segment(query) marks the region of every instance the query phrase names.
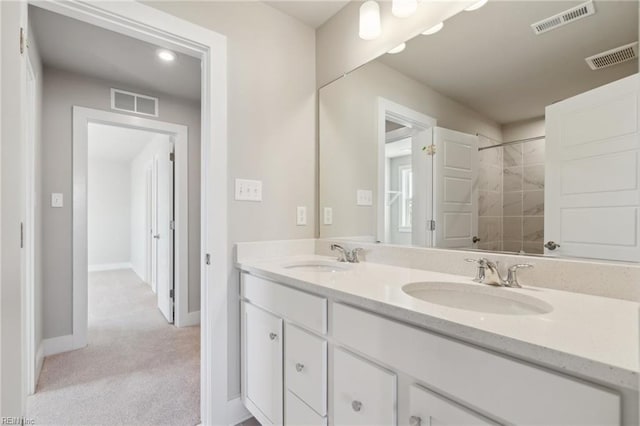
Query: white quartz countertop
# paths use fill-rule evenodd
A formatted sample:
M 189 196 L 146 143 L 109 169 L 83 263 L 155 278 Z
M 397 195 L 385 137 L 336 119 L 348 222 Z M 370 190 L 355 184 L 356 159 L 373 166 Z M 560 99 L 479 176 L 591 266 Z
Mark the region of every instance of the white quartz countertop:
M 481 286 L 468 277 L 366 262 L 347 265 L 347 270 L 334 272 L 291 269 L 284 267 L 296 261 L 334 260 L 323 256 L 297 256 L 268 260 L 244 261 L 237 266 L 243 271 L 366 309 L 468 342 L 605 384 L 637 390 L 640 366 L 639 337 L 639 303 L 535 287 L 525 287 L 521 289 L 500 288 L 499 291 L 516 292 L 535 297 L 551 305 L 554 309 L 546 314 L 523 315 L 494 314 L 464 310 L 431 303 L 410 296 L 401 290 L 404 285 L 417 282 L 455 282 Z

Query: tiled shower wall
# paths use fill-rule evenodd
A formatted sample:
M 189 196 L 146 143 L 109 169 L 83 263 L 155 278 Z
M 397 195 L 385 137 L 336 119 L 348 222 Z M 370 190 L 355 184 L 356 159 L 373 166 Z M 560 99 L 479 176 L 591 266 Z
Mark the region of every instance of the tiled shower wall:
M 503 251 L 534 253 L 543 253 L 544 221 L 544 179 L 545 139 L 504 146 L 503 151 L 503 221 L 502 228 L 503 236 L 502 247 Z
M 502 246 L 503 236 L 502 232 L 503 208 L 502 196 L 503 190 L 503 153 L 501 148 L 493 148 L 479 151 L 479 155 L 478 198 L 479 211 L 478 236 L 480 239 L 477 248 L 485 250 L 498 251 L 502 251 Z M 498 143 L 480 135 L 479 140 L 480 147 L 485 147 Z

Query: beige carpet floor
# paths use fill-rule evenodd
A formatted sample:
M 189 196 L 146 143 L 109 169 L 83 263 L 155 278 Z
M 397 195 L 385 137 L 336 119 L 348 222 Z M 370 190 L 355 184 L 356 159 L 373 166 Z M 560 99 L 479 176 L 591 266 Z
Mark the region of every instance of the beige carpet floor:
M 89 321 L 88 346 L 83 349 L 47 357 L 44 362 L 36 393 L 28 398 L 27 415 L 39 425 L 196 425 L 200 421 L 200 327 L 177 328 L 168 324 L 156 306 L 156 297 L 148 285 L 143 283 L 132 270 L 89 273 Z

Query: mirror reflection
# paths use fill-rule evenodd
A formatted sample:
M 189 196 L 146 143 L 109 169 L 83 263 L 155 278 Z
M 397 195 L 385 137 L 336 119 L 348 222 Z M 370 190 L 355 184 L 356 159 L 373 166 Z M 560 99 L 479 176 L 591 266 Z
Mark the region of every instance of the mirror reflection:
M 491 2 L 475 12 L 463 12 L 446 21 L 438 31 L 429 30 L 406 43 L 405 49 L 379 57 L 320 90 L 320 236 L 396 244 L 636 261 L 640 258 L 640 169 L 638 121 L 638 15 L 636 2 L 540 2 Z

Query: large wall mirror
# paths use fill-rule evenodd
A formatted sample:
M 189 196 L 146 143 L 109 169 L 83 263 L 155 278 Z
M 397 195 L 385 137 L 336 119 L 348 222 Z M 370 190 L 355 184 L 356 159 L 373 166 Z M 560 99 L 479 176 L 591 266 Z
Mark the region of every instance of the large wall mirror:
M 638 3 L 631 1 L 596 1 L 590 2 L 494 1 L 473 12 L 463 12 L 447 20 L 439 31 L 435 28 L 406 42 L 403 50 L 381 56 L 319 90 L 319 112 L 320 236 L 404 245 L 482 250 L 640 262 L 640 151 L 638 78 Z

